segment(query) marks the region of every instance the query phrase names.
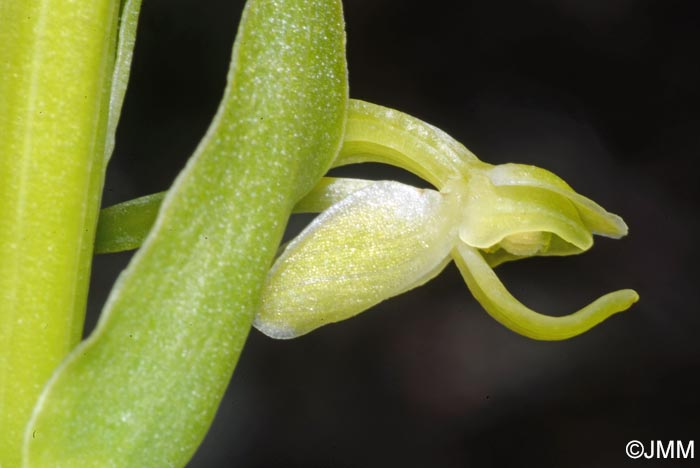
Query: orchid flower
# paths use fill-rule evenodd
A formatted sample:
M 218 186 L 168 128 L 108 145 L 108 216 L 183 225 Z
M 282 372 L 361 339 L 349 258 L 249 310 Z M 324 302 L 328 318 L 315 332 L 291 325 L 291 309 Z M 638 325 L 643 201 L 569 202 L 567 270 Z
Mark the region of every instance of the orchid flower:
M 580 253 L 592 247 L 594 234 L 620 239 L 628 230 L 622 219 L 579 194 L 557 176 L 538 167 L 516 164 L 491 165 L 483 162 L 442 131 L 404 113 L 359 101 L 351 101 L 345 142 L 335 166 L 364 161 L 388 162 L 413 172 L 431 182 L 438 190 L 417 188 L 393 181 L 363 182 L 339 178 L 324 186 L 326 193 L 336 193 L 336 200 L 282 251 L 269 272 L 261 306 L 253 325 L 273 338 L 295 338 L 324 325 L 353 317 L 382 301 L 423 284 L 438 275 L 451 260 L 455 262 L 475 298 L 490 315 L 511 330 L 536 340 L 561 340 L 583 333 L 613 314 L 627 309 L 638 300 L 637 292 L 627 289 L 606 294 L 573 314 L 557 317 L 540 314 L 523 305 L 509 293 L 492 269 L 501 263 L 536 256 L 560 256 Z M 318 200 L 320 192 L 308 198 Z
M 350 99 L 344 141 L 333 166 L 375 161 L 403 168 L 430 182 L 436 189 L 421 189 L 397 182 L 326 177 L 297 203 L 293 211 L 322 213 L 283 249 L 269 272 L 254 326 L 273 338 L 294 338 L 330 323 L 350 318 L 389 298 L 419 286 L 433 278 L 454 260 L 472 294 L 490 315 L 511 330 L 534 339 L 559 340 L 579 335 L 614 314 L 625 310 L 638 300 L 637 292 L 627 289 L 609 293 L 570 315 L 553 317 L 535 312 L 512 297 L 493 270 L 502 263 L 537 256 L 563 256 L 581 253 L 592 247 L 594 234 L 618 239 L 627 234 L 627 226 L 619 216 L 610 213 L 591 200 L 579 194 L 558 176 L 538 167 L 519 164 L 492 165 L 483 162 L 446 133 L 409 115 L 370 103 Z M 98 253 L 137 248 L 154 222 L 163 194 L 155 194 L 105 209 L 100 216 L 95 249 Z

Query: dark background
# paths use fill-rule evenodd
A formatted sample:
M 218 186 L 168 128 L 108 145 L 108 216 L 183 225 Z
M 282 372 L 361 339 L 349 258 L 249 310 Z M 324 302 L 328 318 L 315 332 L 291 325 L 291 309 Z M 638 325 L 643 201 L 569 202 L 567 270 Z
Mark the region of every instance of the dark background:
M 698 177 L 694 164 L 700 151 L 700 60 L 700 19 L 694 1 L 583 0 L 441 1 L 345 0 L 351 96 L 402 110 L 441 127 L 489 163 L 518 162 L 546 167 L 629 223 L 630 235 L 621 241 L 598 239 L 592 250 L 578 257 L 529 260 L 500 267 L 499 273 L 516 297 L 537 310 L 556 315 L 571 312 L 606 292 L 629 287 L 638 290 L 642 300 L 629 311 L 572 340 L 551 343 L 533 341 L 512 333 L 491 319 L 474 301 L 453 265 L 430 284 L 388 301 L 359 316 L 292 341 L 274 341 L 253 330 L 215 423 L 189 467 L 490 467 L 531 466 L 544 467 L 693 466 L 693 461 L 628 460 L 623 451 L 628 440 L 694 440 L 700 445 L 697 209 Z M 144 0 L 131 82 L 106 185 L 105 205 L 167 188 L 205 131 L 220 98 L 242 1 Z M 93 323 L 110 287 L 129 254 L 96 257 L 89 323 Z M 400 171 L 374 166 L 360 166 L 344 174 L 415 181 Z

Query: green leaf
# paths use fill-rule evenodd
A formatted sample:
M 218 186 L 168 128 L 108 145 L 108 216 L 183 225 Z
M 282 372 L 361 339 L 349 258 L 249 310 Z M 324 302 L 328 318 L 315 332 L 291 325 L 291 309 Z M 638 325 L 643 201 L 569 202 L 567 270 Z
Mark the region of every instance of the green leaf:
M 105 149 L 105 163 L 109 160 L 112 154 L 115 142 L 116 132 L 129 79 L 141 4 L 141 0 L 121 0 L 116 56 L 111 82 L 111 87 Z
M 209 427 L 247 336 L 260 296 L 260 292 L 293 205 L 319 181 L 340 148 L 346 115 L 347 83 L 341 3 L 335 0 L 251 0 L 245 8 L 237 36 L 225 96 L 208 133 L 166 197 L 153 229 L 112 292 L 95 332 L 70 355 L 46 388 L 25 434 L 25 467 L 183 466 L 193 454 Z

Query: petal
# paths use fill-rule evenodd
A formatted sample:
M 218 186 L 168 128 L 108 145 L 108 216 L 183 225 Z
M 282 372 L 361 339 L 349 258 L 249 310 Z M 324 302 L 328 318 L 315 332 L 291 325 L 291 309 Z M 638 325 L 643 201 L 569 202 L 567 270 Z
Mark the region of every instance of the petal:
M 570 315 L 558 317 L 542 315 L 526 307 L 510 294 L 488 264 L 477 250 L 459 242 L 453 253 L 453 257 L 470 290 L 477 300 L 492 317 L 511 330 L 528 337 L 541 340 L 561 340 L 581 334 L 614 314 L 625 310 L 638 300 L 638 294 L 632 290 L 620 290 L 604 295 L 587 306 Z
M 587 228 L 595 234 L 615 238 L 619 238 L 627 234 L 628 230 L 626 225 L 620 217 L 607 211 L 591 200 L 575 192 L 569 185 L 556 175 L 544 169 L 533 166 L 518 164 L 503 164 L 494 167 L 487 172 L 494 185 L 501 186 L 522 186 L 535 187 L 559 194 L 569 199 L 574 204 Z
M 459 235 L 462 240 L 469 245 L 476 248 L 493 250 L 504 240 L 503 246 L 508 245 L 514 247 L 521 241 L 528 239 L 536 243 L 533 249 L 522 248 L 522 252 L 512 249 L 511 253 L 527 256 L 545 254 L 552 242 L 551 236 L 542 236 L 538 233 L 553 233 L 578 252 L 586 250 L 592 246 L 592 235 L 582 221 L 574 205 L 565 197 L 557 193 L 536 187 L 518 186 L 495 186 L 488 177 L 487 171 L 473 170 L 467 181 L 454 180 L 446 188 L 446 193 L 456 193 L 462 205 L 462 218 Z M 555 240 L 553 245 L 560 245 L 560 240 Z
M 254 324 L 260 331 L 274 338 L 292 338 L 306 333 L 325 324 L 349 318 L 386 299 L 423 284 L 436 275 L 447 263 L 456 236 L 449 215 L 450 205 L 439 192 L 431 190 L 422 190 L 395 182 L 378 182 L 352 194 L 317 217 L 285 250 L 272 267 L 263 294 L 261 307 Z

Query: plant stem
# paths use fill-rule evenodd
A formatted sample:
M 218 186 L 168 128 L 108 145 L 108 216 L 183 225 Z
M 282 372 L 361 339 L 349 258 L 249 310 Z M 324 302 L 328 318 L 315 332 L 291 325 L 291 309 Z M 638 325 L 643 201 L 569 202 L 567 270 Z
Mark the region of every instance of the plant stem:
M 80 339 L 83 325 L 94 234 L 105 170 L 105 142 L 120 0 L 97 0 L 82 2 L 66 0 L 1 0 L 0 5 L 0 165 L 0 429 L 0 465 L 6 468 L 19 466 L 23 431 L 41 389 L 57 365 Z

